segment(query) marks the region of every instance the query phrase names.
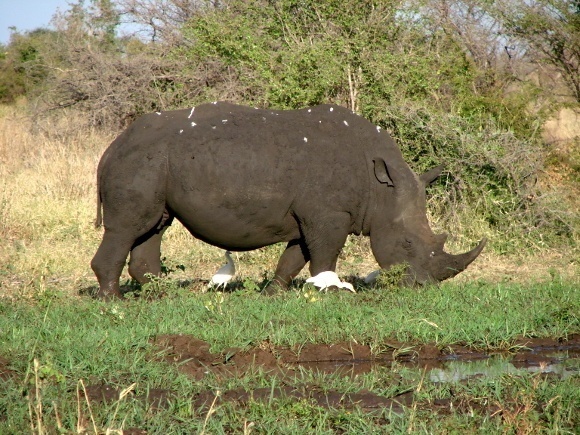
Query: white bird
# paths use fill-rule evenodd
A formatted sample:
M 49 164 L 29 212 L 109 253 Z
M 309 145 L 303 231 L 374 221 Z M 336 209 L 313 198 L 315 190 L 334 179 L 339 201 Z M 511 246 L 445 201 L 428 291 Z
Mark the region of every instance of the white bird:
M 369 273 L 364 279 L 364 282 L 367 284 L 374 284 L 380 273 L 381 269 L 379 269 Z
M 324 271 L 306 280 L 306 283 L 311 283 L 321 291 L 325 290 L 329 287 L 334 286 L 346 289 L 354 293 L 355 291 L 353 285 L 350 283 L 341 281 L 336 273 L 331 271 Z
M 217 286 L 217 288 L 223 287 L 224 290 L 228 282 L 232 279 L 235 274 L 235 265 L 231 255 L 231 251 L 226 251 L 225 255 L 227 263 L 219 268 L 217 272 L 213 275 L 208 284 L 207 289 Z

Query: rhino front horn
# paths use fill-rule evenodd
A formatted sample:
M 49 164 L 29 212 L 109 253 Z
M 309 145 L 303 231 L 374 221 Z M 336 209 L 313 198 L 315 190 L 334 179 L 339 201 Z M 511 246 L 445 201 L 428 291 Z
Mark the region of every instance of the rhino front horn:
M 445 279 L 452 277 L 466 269 L 468 265 L 474 261 L 479 255 L 482 251 L 485 245 L 486 245 L 487 239 L 483 238 L 475 248 L 468 252 L 461 254 L 455 255 L 449 254 L 451 264 L 448 266 L 446 271 L 443 273 L 444 277 L 440 280 Z
M 475 248 L 468 252 L 463 254 L 459 255 L 462 266 L 461 271 L 462 271 L 472 262 L 479 256 L 486 244 L 487 240 L 486 238 L 483 238 Z

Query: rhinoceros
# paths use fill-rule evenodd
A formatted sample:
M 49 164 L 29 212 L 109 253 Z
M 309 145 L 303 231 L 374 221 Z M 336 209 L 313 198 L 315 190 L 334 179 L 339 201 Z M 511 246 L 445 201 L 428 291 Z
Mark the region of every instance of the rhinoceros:
M 160 274 L 160 246 L 163 233 L 175 217 L 196 238 L 225 250 L 246 251 L 281 242 L 287 242 L 267 292 L 286 287 L 308 262 L 311 275 L 335 270 L 338 256 L 349 234 L 370 236 L 372 253 L 382 269 L 405 261 L 408 265 L 408 284 L 443 281 L 464 270 L 483 250 L 485 238 L 470 252 L 454 255 L 444 252 L 445 234 L 435 235 L 430 228 L 426 214 L 426 186 L 442 172 L 438 167 L 418 177 L 403 159 L 402 153 L 388 133 L 352 111 L 336 105 L 323 105 L 296 110 L 264 110 L 223 102 L 214 102 L 187 109 L 147 114 L 137 119 L 113 141 L 100 160 L 97 172 L 98 203 L 96 224 L 104 224 L 103 239 L 91 263 L 99 283 L 98 297 L 120 297 L 119 278 L 129 253 L 129 274 L 140 283 L 147 282 L 148 276 Z

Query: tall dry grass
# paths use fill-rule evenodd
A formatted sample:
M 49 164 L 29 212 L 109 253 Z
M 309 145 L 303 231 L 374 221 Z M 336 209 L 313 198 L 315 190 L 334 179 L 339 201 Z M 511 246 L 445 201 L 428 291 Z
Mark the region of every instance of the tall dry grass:
M 100 242 L 103 230 L 94 228 L 96 205 L 95 172 L 101 154 L 114 137 L 115 133 L 106 134 L 84 126 L 83 119 L 73 113 L 64 114 L 42 124 L 34 124 L 26 114 L 25 105 L 0 106 L 0 296 L 31 296 L 57 290 L 77 295 L 81 289 L 97 284 L 89 264 Z M 224 261 L 223 251 L 193 239 L 177 221 L 165 234 L 162 250 L 166 265 L 175 271 L 174 278 L 192 281 L 191 288 L 201 287 Z M 554 264 L 573 273 L 579 268 L 568 260 L 565 253 L 546 253 L 539 259 L 506 259 L 493 254 L 489 248 L 467 271 L 459 275 L 456 279 L 531 277 L 530 271 L 540 272 L 547 277 L 547 268 Z M 284 245 L 278 245 L 235 255 L 240 281 L 248 278 L 259 281 L 266 275 L 271 276 Z M 376 267 L 367 238 L 350 237 L 340 258 L 338 274 L 364 276 Z M 185 271 L 176 270 L 175 265 L 184 265 Z M 125 270 L 121 280 L 129 279 Z M 552 261 L 545 261 L 547 255 Z M 302 276 L 309 274 L 306 269 Z M 458 248 L 451 246 L 453 252 Z
M 3 106 L 0 110 L 0 235 L 2 247 L 0 254 L 0 284 L 3 293 L 42 291 L 51 286 L 73 288 L 90 276 L 91 272 L 87 266 L 100 234 L 91 227 L 95 212 L 95 168 L 100 154 L 110 139 L 91 131 L 78 129 L 68 139 L 60 138 L 53 133 L 60 128 L 74 129 L 75 120 L 73 116 L 59 120 L 62 125 L 38 126 L 38 133 L 32 133 L 32 125 L 23 108 Z

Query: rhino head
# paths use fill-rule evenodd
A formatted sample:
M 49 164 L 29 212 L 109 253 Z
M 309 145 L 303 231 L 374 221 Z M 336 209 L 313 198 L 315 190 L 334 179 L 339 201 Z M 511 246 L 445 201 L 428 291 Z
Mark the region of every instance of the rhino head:
M 385 269 L 396 264 L 405 263 L 409 265 L 404 284 L 409 285 L 443 281 L 454 276 L 464 270 L 481 252 L 486 242 L 485 238 L 471 251 L 456 255 L 445 252 L 444 245 L 448 234 L 434 234 L 429 225 L 426 211 L 426 186 L 439 176 L 443 168 L 439 166 L 418 177 L 407 165 L 388 166 L 383 159 L 377 158 L 374 160 L 375 178 L 383 185 L 378 188 L 378 200 L 371 226 L 370 235 L 372 251 L 381 268 Z

